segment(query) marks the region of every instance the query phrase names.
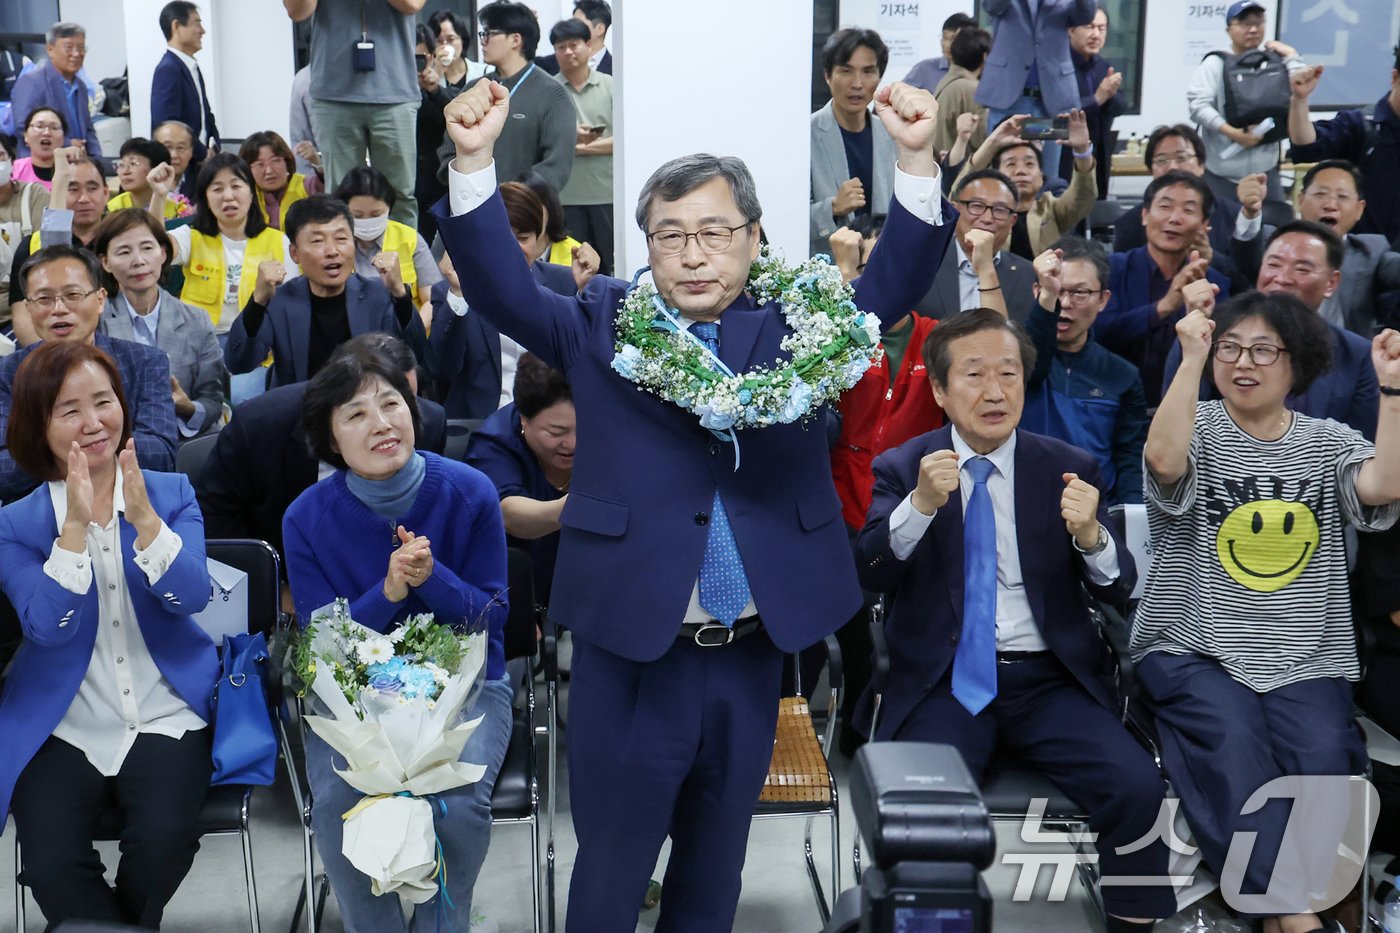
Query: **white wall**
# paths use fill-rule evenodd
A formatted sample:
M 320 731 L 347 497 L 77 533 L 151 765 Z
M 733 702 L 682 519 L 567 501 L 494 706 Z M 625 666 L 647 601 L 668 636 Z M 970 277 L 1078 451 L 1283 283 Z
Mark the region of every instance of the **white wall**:
M 87 30 L 85 69 L 94 81 L 119 77 L 126 66 L 127 54 L 122 26 L 122 0 L 61 0 L 59 11 L 63 21 L 77 22 Z
M 810 71 L 812 0 L 709 0 L 700 16 L 693 7 L 650 0 L 618 0 L 614 4 L 613 48 L 617 63 L 614 103 L 615 132 L 619 140 L 614 159 L 615 222 L 618 275 L 628 275 L 646 262 L 645 241 L 631 217 L 641 189 L 649 174 L 668 159 L 700 151 L 742 157 L 756 178 L 768 238 L 794 261 L 805 258 L 808 240 Z

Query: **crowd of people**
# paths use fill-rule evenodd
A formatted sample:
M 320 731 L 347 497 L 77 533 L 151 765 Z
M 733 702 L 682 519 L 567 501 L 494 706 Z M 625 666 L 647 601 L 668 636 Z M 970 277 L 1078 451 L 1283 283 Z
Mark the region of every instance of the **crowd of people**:
M 612 11 L 605 0 L 576 0 L 573 16 L 544 28 L 529 6 L 508 0 L 482 5 L 475 24 L 418 0 L 283 0 L 290 21 L 309 23 L 309 62 L 293 79 L 289 131 L 222 137 L 197 58 L 207 31 L 194 2 L 170 0 L 158 18 L 168 48 L 152 75 L 150 132 L 104 154 L 93 125 L 84 27 L 58 22 L 47 33 L 47 61 L 14 68 L 0 164 L 0 584 L 8 661 L 0 704 L 0 815 L 14 815 L 28 888 L 50 924 L 89 919 L 155 929 L 198 849 L 196 819 L 209 780 L 216 651 L 191 618 L 208 600 L 205 539 L 258 537 L 284 556 L 283 610 L 300 621 L 341 597 L 361 623 L 388 633 L 419 611 L 461 620 L 505 590 L 508 546 L 530 555 L 537 599 L 574 638 L 567 751 L 577 851 L 566 920 L 570 933 L 630 929 L 666 836 L 663 923 L 678 931 L 732 928 L 751 816 L 770 763 L 778 697 L 822 661 L 810 648 L 834 631 L 846 646 L 850 691 L 843 751 L 867 739 L 950 743 L 980 780 L 1000 754 L 1024 758 L 1087 813 L 1098 847 L 1110 933 L 1145 930 L 1177 911 L 1166 838 L 1152 838 L 1166 795 L 1176 796 L 1209 870 L 1223 877 L 1238 833 L 1262 839 L 1245 883 L 1264 890 L 1276 858 L 1294 883 L 1238 913 L 1269 933 L 1334 930 L 1315 899 L 1331 875 L 1343 825 L 1317 826 L 1306 853 L 1282 852 L 1287 807 L 1246 808 L 1253 792 L 1278 776 L 1359 774 L 1367 763 L 1352 704 L 1400 732 L 1400 705 L 1383 685 L 1400 666 L 1400 206 L 1383 181 L 1400 166 L 1400 54 L 1376 108 L 1313 122 L 1307 105 L 1323 70 L 1268 36 L 1264 5 L 1242 0 L 1225 9 L 1225 46 L 1202 61 L 1186 93 L 1192 123 L 1161 124 L 1145 138 L 1142 203 L 1091 231 L 1088 217 L 1108 191 L 1125 79 L 1101 54 L 1111 23 L 1094 0 L 988 1 L 943 23 L 941 53 L 889 82 L 890 49 L 874 29 L 840 28 L 819 52 L 830 101 L 811 115 L 810 254 L 827 254 L 882 337 L 835 405 L 807 404 L 821 353 L 785 370 L 811 334 L 748 280 L 762 249 L 762 211 L 749 170 L 737 158 L 687 155 L 655 170 L 634 209 L 648 246 L 649 294 L 614 263 Z M 452 877 L 425 908 L 465 932 L 490 835 L 490 797 L 512 724 L 511 644 L 494 616 L 477 728 L 461 759 L 486 766 L 480 781 L 447 794 L 435 824 Z M 306 747 L 316 840 L 347 930 L 380 933 L 402 917 L 341 854 L 341 817 L 358 799 L 329 745 L 312 735 Z M 1132 613 L 1130 652 L 1161 761 L 1127 729 L 1093 616 L 1097 605 Z M 1268 120 L 1241 121 L 1224 85 L 1245 55 L 1274 64 L 1283 93 Z M 732 418 L 686 394 L 757 364 L 785 374 L 786 404 L 766 409 L 755 369 Z M 94 815 L 116 800 L 126 826 L 115 888 L 91 845 Z M 869 607 L 883 598 L 890 671 L 878 698 L 869 684 Z M 645 367 L 622 324 L 642 295 L 655 332 Z M 1123 515 L 1146 513 L 1151 564 L 1128 547 Z M 176 472 L 176 451 L 199 437 L 212 446 L 191 476 Z M 462 460 L 444 456 L 451 421 L 474 428 Z M 1298 173 L 1293 213 L 1280 164 L 1285 144 Z M 1377 646 L 1361 663 L 1354 624 Z

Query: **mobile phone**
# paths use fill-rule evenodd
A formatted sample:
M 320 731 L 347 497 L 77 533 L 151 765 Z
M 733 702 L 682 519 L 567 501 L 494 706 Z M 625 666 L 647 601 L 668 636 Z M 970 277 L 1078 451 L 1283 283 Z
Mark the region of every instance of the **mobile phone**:
M 422 54 L 415 54 L 415 60 L 417 72 L 421 74 L 427 69 L 427 64 L 428 60 L 426 55 Z
M 1036 118 L 1027 120 L 1023 123 L 1019 134 L 1021 139 L 1028 140 L 1064 140 L 1068 138 L 1068 117 L 1061 116 L 1052 118 Z

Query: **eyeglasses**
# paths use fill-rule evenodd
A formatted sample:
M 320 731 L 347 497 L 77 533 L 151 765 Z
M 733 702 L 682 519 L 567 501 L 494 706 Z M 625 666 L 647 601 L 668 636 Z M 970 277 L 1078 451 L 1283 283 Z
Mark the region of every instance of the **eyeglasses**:
M 507 33 L 503 30 L 493 29 L 483 29 L 477 33 L 479 41 L 483 43 L 488 42 L 491 36 L 496 35 L 504 35 Z
M 67 307 L 72 308 L 97 292 L 98 288 L 85 291 L 77 288 L 72 288 L 59 293 L 47 293 L 31 295 L 27 298 L 28 303 L 46 312 L 52 311 L 60 301 Z
M 1262 366 L 1273 365 L 1279 358 L 1280 354 L 1287 353 L 1288 349 L 1268 344 L 1259 344 L 1246 347 L 1236 342 L 1223 340 L 1216 343 L 1214 349 L 1214 356 L 1216 360 L 1226 363 L 1233 363 L 1238 361 L 1244 352 L 1248 352 L 1250 359 L 1255 365 Z
M 986 211 L 990 210 L 994 219 L 999 222 L 1003 222 L 1011 218 L 1015 213 L 1014 209 L 1005 205 L 997 204 L 991 204 L 978 200 L 960 200 L 955 202 L 964 208 L 971 217 L 981 217 Z
M 1154 157 L 1151 162 L 1152 166 L 1159 168 L 1182 166 L 1187 166 L 1197 162 L 1197 156 L 1193 153 L 1178 153 L 1173 155 L 1159 155 Z
M 122 160 L 115 165 L 118 170 L 125 170 L 136 171 L 146 167 L 148 163 L 144 160 Z
M 731 227 L 707 227 L 693 233 L 668 229 L 647 234 L 647 240 L 659 253 L 669 255 L 678 254 L 684 251 L 690 238 L 694 238 L 702 251 L 709 254 L 723 253 L 731 244 L 734 232 L 749 227 L 748 222 Z
M 1085 303 L 1091 300 L 1103 291 L 1103 289 L 1092 289 L 1078 288 L 1076 289 L 1064 289 L 1060 291 L 1060 297 L 1062 301 L 1079 304 Z
M 29 124 L 29 129 L 42 131 L 61 132 L 63 128 L 59 123 L 53 123 L 33 122 Z

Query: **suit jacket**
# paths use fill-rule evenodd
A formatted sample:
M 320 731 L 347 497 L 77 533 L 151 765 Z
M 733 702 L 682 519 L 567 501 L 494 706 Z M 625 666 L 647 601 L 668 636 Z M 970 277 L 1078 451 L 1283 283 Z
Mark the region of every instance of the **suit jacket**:
M 114 339 L 99 331 L 93 335 L 96 346 L 112 356 L 120 372 L 130 415 L 138 460 L 143 469 L 168 472 L 175 470 L 175 456 L 179 433 L 169 382 L 170 371 L 168 358 L 163 351 L 128 340 Z M 20 469 L 14 461 L 5 439 L 10 413 L 14 377 L 21 361 L 41 343 L 37 342 L 0 359 L 0 502 L 12 502 L 36 487 L 38 481 Z
M 155 68 L 151 88 L 151 123 L 153 127 L 169 120 L 177 120 L 192 128 L 196 137 L 193 163 L 202 162 L 207 152 L 206 142 L 198 137 L 202 121 L 208 141 L 217 144 L 219 137 L 214 115 L 205 92 L 202 109 L 200 90 L 185 63 L 171 50 L 167 49 Z
M 551 54 L 536 57 L 534 61 L 541 69 L 552 75 L 561 73 L 556 54 Z M 603 57 L 599 61 L 596 70 L 602 73 L 613 75 L 613 58 L 610 50 L 605 50 Z
M 1387 315 L 1378 312 L 1383 301 L 1382 293 L 1400 289 L 1400 253 L 1393 251 L 1388 240 L 1383 235 L 1349 233 L 1344 238 L 1345 249 L 1340 283 L 1331 300 L 1339 304 L 1345 329 L 1369 339 L 1378 331 L 1378 319 L 1383 320 Z M 1257 279 L 1265 247 L 1275 228 L 1264 224 L 1259 234 L 1249 240 L 1234 239 L 1234 252 L 1240 271 L 1252 281 Z
M 1099 199 L 1108 197 L 1111 166 L 1111 155 L 1114 150 L 1112 130 L 1113 121 L 1123 112 L 1123 91 L 1116 94 L 1100 106 L 1095 95 L 1100 84 L 1107 75 L 1110 64 L 1099 55 L 1082 57 L 1071 48 L 1071 59 L 1075 68 L 1076 83 L 1080 97 L 1078 106 L 1084 111 L 1096 159 L 1095 172 Z M 1059 175 L 1066 178 L 1073 169 L 1073 155 L 1067 146 L 1063 149 Z
M 201 433 L 217 427 L 223 413 L 225 371 L 222 352 L 208 315 L 201 309 L 192 308 L 162 288 L 158 305 L 159 319 L 156 335 L 157 346 L 168 356 L 170 371 L 194 403 L 204 409 Z M 98 322 L 101 333 L 127 341 L 135 341 L 133 324 L 125 306 L 109 299 Z
M 1303 394 L 1287 396 L 1286 404 L 1288 408 L 1316 418 L 1329 418 L 1350 426 L 1374 442 L 1378 422 L 1379 384 L 1371 357 L 1371 341 L 1329 322 L 1332 364 Z M 1173 346 L 1166 360 L 1161 390 L 1164 395 L 1181 363 L 1181 349 L 1178 341 Z M 1203 375 L 1200 396 L 1203 400 L 1221 397 L 1207 375 Z
M 1026 0 L 983 0 L 982 11 L 993 19 L 994 38 L 979 85 L 977 100 L 991 109 L 1009 109 L 1021 95 L 1032 66 L 1036 66 L 1045 109 L 1051 115 L 1070 111 L 1079 106 L 1079 97 L 1067 31 L 1070 26 L 1090 24 L 1097 9 L 1096 0 L 1039 0 L 1037 12 L 1033 17 Z
M 964 591 L 964 537 L 962 497 L 954 493 L 936 515 L 908 560 L 898 561 L 890 546 L 889 517 L 917 484 L 921 458 L 930 452 L 953 448 L 951 426 L 944 426 L 883 454 L 874 461 L 875 486 L 870 515 L 856 542 L 858 572 L 864 588 L 892 596 L 886 624 L 891 670 L 883 700 L 878 738 L 888 738 L 951 666 L 962 630 Z M 1049 649 L 1096 700 L 1111 708 L 1114 694 L 1105 674 L 1101 641 L 1089 617 L 1086 589 L 1099 599 L 1123 608 L 1137 576 L 1130 550 L 1108 516 L 1106 495 L 1099 498 L 1098 519 L 1114 538 L 1121 572 L 1117 580 L 1105 587 L 1091 583 L 1061 519 L 1062 473 L 1073 471 L 1090 484 L 1103 487 L 1098 467 L 1091 455 L 1060 441 L 1017 429 L 1014 478 L 1017 542 L 1026 595 L 1039 630 Z
M 551 601 L 561 623 L 592 644 L 637 662 L 658 659 L 674 642 L 698 576 L 715 494 L 722 495 L 754 600 L 769 636 L 783 651 L 799 650 L 837 629 L 861 605 L 841 509 L 831 476 L 826 433 L 798 423 L 741 431 L 742 469 L 735 470 L 734 450 L 699 425 L 695 415 L 638 388 L 613 370 L 615 312 L 628 287 L 626 281 L 599 275 L 578 295 L 566 298 L 546 290 L 528 273 L 498 192 L 475 210 L 452 218 L 441 201 L 433 210 L 470 305 L 500 329 L 566 374 L 573 389 L 580 436 L 588 439 L 576 456 L 568 502 L 561 515 L 561 542 Z M 856 288 L 856 304 L 888 325 L 904 317 L 924 291 L 951 236 L 955 212 L 944 203 L 942 225 L 925 224 L 892 201 L 884 234 Z M 790 332 L 776 303 L 757 306 L 742 292 L 720 319 L 720 357 L 735 372 L 788 356 L 779 343 Z M 599 580 L 629 580 L 625 600 Z
M 1037 281 L 1031 262 L 1011 253 L 1003 251 L 998 253 L 997 272 L 1010 317 L 1014 321 L 1024 324 L 1033 300 L 1032 285 Z M 957 250 L 950 247 L 946 252 L 931 288 L 912 310 L 938 320 L 961 312 L 961 299 L 957 265 L 959 260 Z
M 841 184 L 853 177 L 847 165 L 845 149 L 840 129 L 829 102 L 811 116 L 811 154 L 810 241 L 809 254 L 830 253 L 828 239 L 833 232 L 854 217 L 849 214 L 839 222 L 832 215 L 832 201 Z M 867 203 L 874 211 L 889 203 L 893 195 L 895 146 L 880 120 L 871 114 L 866 117 L 872 124 L 873 192 L 867 192 Z
M 287 385 L 308 380 L 311 319 L 309 282 L 302 276 L 296 276 L 277 289 L 255 336 L 247 334 L 246 315 L 240 314 L 229 329 L 224 359 L 231 373 L 250 372 L 262 363 L 270 351 L 274 357 L 271 386 Z M 382 283 L 353 273 L 345 287 L 346 310 L 352 336 L 373 332 L 385 332 L 419 346 L 425 339 L 421 320 L 415 312 L 406 329 L 399 325 L 389 293 Z
M 194 484 L 209 538 L 255 538 L 267 541 L 282 552 L 282 522 L 287 509 L 300 493 L 317 481 L 319 464 L 309 448 L 300 418 L 307 383 L 301 382 L 272 389 L 239 405 L 228 425 L 224 427 Z M 421 428 L 416 447 L 441 454 L 445 444 L 445 412 L 436 402 L 418 398 Z
M 444 394 L 443 404 L 449 417 L 456 419 L 483 419 L 498 409 L 501 395 L 502 366 L 500 332 L 482 317 L 469 309 L 467 314 L 459 317 L 447 304 L 448 284 L 445 280 L 435 284 L 430 292 L 433 311 L 432 326 L 423 362 L 431 378 L 438 381 Z M 537 261 L 531 265 L 531 270 L 539 284 L 558 294 L 571 297 L 576 291 L 571 269 L 560 265 Z
M 63 79 L 50 62 L 46 61 L 18 78 L 14 85 L 11 98 L 14 123 L 17 129 L 22 128 L 30 113 L 41 106 L 51 108 L 62 114 L 68 125 L 67 145 L 71 145 L 78 140 L 85 140 L 87 154 L 100 160 L 103 155 L 92 120 L 86 106 L 80 107 L 76 123 L 68 108 L 68 94 Z M 29 156 L 30 152 L 21 135 L 18 140 L 19 156 Z M 81 77 L 75 77 L 75 81 L 80 85 L 85 106 L 89 95 Z
M 101 619 L 95 579 L 84 595 L 70 592 L 43 572 L 58 531 L 49 489 L 45 483 L 24 498 L 0 510 L 0 563 L 4 590 L 20 619 L 24 637 L 6 676 L 0 702 L 0 738 L 8 752 L 0 758 L 0 820 L 7 814 L 15 781 L 67 712 L 90 664 Z M 211 588 L 205 556 L 205 535 L 192 488 L 184 475 L 142 470 L 148 494 L 155 512 L 183 540 L 179 553 L 154 585 L 134 562 L 135 528 L 119 515 L 121 563 L 132 605 L 143 629 L 160 635 L 146 637 L 146 646 L 164 678 L 196 714 L 212 724 L 211 695 L 220 671 L 215 646 L 190 616 L 207 606 Z

